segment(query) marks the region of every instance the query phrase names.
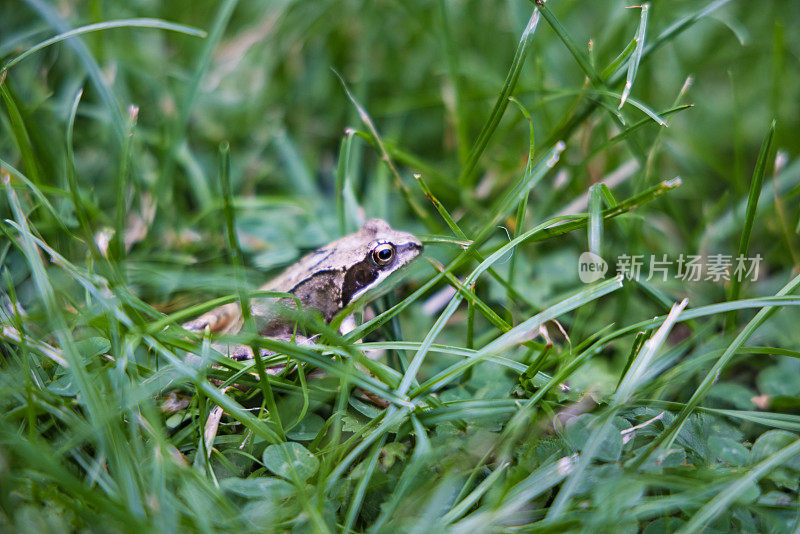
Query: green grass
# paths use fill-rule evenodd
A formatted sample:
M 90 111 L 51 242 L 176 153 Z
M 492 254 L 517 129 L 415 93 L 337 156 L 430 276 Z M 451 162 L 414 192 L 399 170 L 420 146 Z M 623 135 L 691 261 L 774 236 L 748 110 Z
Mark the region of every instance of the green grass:
M 800 529 L 800 239 L 800 137 L 800 12 L 792 0 L 751 5 L 740 0 L 654 2 L 641 9 L 619 1 L 550 0 L 541 9 L 526 1 L 139 2 L 0 2 L 0 265 L 0 530 L 27 532 L 403 531 L 796 532 Z M 316 344 L 303 346 L 255 336 L 250 328 L 230 339 L 279 354 L 246 362 L 230 361 L 178 328 L 182 322 L 222 303 L 239 301 L 305 252 L 353 230 L 374 215 L 423 238 L 427 249 L 394 292 L 372 304 L 349 334 L 302 316 L 305 327 L 321 334 Z M 762 256 L 757 279 L 680 281 L 674 262 L 666 279 L 615 277 L 621 255 L 676 259 L 681 255 Z M 609 264 L 605 279 L 586 285 L 578 277 L 578 256 L 589 250 Z M 267 376 L 264 365 L 286 364 L 286 372 Z

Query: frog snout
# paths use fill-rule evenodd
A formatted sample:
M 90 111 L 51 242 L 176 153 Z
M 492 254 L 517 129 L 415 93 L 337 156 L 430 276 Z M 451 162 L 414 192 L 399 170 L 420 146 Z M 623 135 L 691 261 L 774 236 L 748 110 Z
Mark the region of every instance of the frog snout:
M 401 247 L 405 251 L 415 251 L 417 255 L 423 252 L 424 248 L 423 244 L 417 239 L 412 239 L 414 240 L 410 240 Z

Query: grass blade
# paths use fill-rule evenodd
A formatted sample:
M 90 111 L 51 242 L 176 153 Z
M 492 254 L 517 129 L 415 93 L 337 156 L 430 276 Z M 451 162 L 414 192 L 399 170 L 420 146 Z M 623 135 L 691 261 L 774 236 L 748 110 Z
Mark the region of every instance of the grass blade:
M 665 441 L 672 441 L 690 414 L 705 396 L 718 378 L 721 372 L 731 360 L 738 350 L 755 331 L 763 323 L 779 309 L 775 306 L 765 306 L 756 315 L 740 332 L 712 367 L 703 379 L 684 408 L 670 425 L 655 439 L 645 449 L 630 465 L 634 468 L 639 466 Z M 800 276 L 796 276 L 775 295 L 780 297 L 789 295 L 800 286 Z
M 431 216 L 417 202 L 411 194 L 410 190 L 403 180 L 392 160 L 379 134 L 376 126 L 364 107 L 356 100 L 345 83 L 343 78 L 336 73 L 348 98 L 356 109 L 362 122 L 367 126 L 380 152 L 381 158 L 388 167 L 393 177 L 395 186 L 400 192 L 405 201 L 415 214 L 424 221 L 427 227 L 432 229 L 437 227 Z
M 599 417 L 595 428 L 590 435 L 572 471 L 547 512 L 545 521 L 552 522 L 558 520 L 566 511 L 567 505 L 576 491 L 579 484 L 583 483 L 582 477 L 602 444 L 613 430 L 613 418 L 622 407 L 629 402 L 641 384 L 646 370 L 651 363 L 656 353 L 666 341 L 669 333 L 689 301 L 685 299 L 680 303 L 674 305 L 664 321 L 650 339 L 644 343 L 641 350 L 626 373 L 612 398 L 609 408 Z M 622 439 L 618 435 L 614 438 Z
M 474 184 L 475 172 L 478 163 L 497 127 L 509 103 L 509 98 L 515 89 L 536 28 L 538 23 L 541 7 L 536 7 L 533 12 L 522 34 L 503 87 L 472 149 L 459 177 L 458 184 L 463 187 L 469 187 Z
M 239 0 L 225 0 L 220 3 L 214 16 L 213 22 L 200 54 L 180 105 L 177 116 L 171 123 L 164 159 L 162 159 L 160 173 L 155 187 L 156 197 L 159 201 L 159 211 L 169 216 L 170 212 L 167 208 L 172 205 L 173 186 L 166 181 L 173 179 L 176 157 L 181 144 L 186 134 L 186 130 L 191 114 L 201 90 L 201 82 L 211 63 L 213 53 L 223 36 L 224 31 Z
M 72 37 L 89 33 L 117 28 L 150 28 L 166 30 L 202 38 L 206 37 L 206 33 L 202 30 L 181 24 L 171 23 L 160 19 L 146 18 L 136 18 L 107 21 L 84 26 L 61 33 L 37 44 L 8 61 L 0 69 L 0 77 L 6 71 L 29 56 L 51 45 L 64 41 Z
M 33 151 L 30 138 L 27 131 L 22 117 L 5 79 L 4 71 L 0 76 L 0 94 L 8 112 L 9 119 L 14 137 L 27 173 L 30 177 L 32 183 L 38 188 L 41 184 L 40 172 Z
M 750 185 L 746 208 L 745 217 L 741 232 L 741 236 L 737 253 L 737 258 L 745 258 L 749 250 L 752 231 L 756 216 L 759 199 L 761 193 L 769 155 L 771 151 L 775 130 L 776 122 L 773 120 L 763 141 L 754 170 Z M 741 276 L 732 276 L 729 293 L 729 301 L 738 299 L 742 283 Z M 733 311 L 729 316 L 729 324 L 731 328 L 735 326 L 736 315 Z
M 642 57 L 642 53 L 645 45 L 645 41 L 647 21 L 647 15 L 649 7 L 649 3 L 645 3 L 640 6 L 641 12 L 640 24 L 635 39 L 634 37 L 635 47 L 632 56 L 629 61 L 626 81 L 618 109 L 622 109 L 631 91 Z
M 800 454 L 800 438 L 789 445 L 776 452 L 754 466 L 743 476 L 739 477 L 735 482 L 727 484 L 718 492 L 716 496 L 701 508 L 696 514 L 692 516 L 691 520 L 678 531 L 682 534 L 699 532 L 705 529 L 711 521 L 730 506 L 741 494 L 782 463 Z
M 543 311 L 516 326 L 476 352 L 474 356 L 464 361 L 456 363 L 442 371 L 409 393 L 410 398 L 415 398 L 443 387 L 457 376 L 491 355 L 497 355 L 535 336 L 538 331 L 539 326 L 587 303 L 595 300 L 622 287 L 622 278 L 618 276 L 612 279 L 604 281 L 589 287 Z M 413 369 L 410 365 L 409 372 Z
M 594 185 L 590 188 L 589 213 L 588 250 L 597 256 L 601 256 L 603 237 L 603 229 L 602 204 L 603 198 L 601 194 L 601 189 L 598 185 Z

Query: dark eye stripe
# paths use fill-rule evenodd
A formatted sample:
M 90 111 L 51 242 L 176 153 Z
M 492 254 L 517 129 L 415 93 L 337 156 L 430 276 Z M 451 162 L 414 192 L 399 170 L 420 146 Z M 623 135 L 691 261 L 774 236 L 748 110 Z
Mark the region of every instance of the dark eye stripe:
M 369 259 L 352 267 L 345 275 L 341 296 L 342 306 L 348 305 L 354 294 L 371 283 L 378 277 L 379 269 L 372 266 Z

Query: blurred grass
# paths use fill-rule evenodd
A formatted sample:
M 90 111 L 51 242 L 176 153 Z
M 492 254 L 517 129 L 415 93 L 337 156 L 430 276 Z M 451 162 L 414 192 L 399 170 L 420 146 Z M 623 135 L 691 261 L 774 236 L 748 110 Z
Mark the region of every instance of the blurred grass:
M 798 527 L 800 384 L 798 309 L 800 153 L 800 7 L 792 0 L 775 0 L 755 8 L 740 0 L 654 2 L 643 8 L 619 1 L 552 0 L 538 12 L 532 2 L 422 1 L 138 2 L 0 1 L 0 143 L 2 288 L 0 292 L 0 529 L 11 531 L 270 531 L 590 530 L 795 532 Z M 300 255 L 349 231 L 373 215 L 424 238 L 427 258 L 347 336 L 305 318 L 321 335 L 316 345 L 298 346 L 242 333 L 235 341 L 279 352 L 268 364 L 290 363 L 280 375 L 265 376 L 262 361 L 234 363 L 176 328 L 186 316 L 245 296 Z M 758 280 L 739 283 L 613 279 L 619 255 L 762 255 Z M 577 279 L 577 257 L 588 249 L 609 261 L 606 280 L 587 287 Z M 47 42 L 74 29 L 81 35 Z M 685 297 L 689 307 L 667 315 Z

